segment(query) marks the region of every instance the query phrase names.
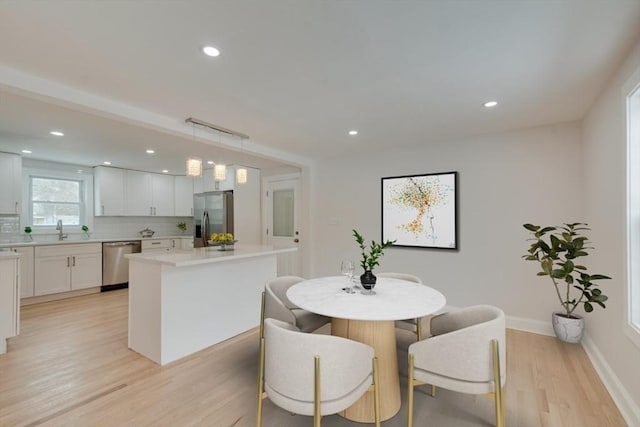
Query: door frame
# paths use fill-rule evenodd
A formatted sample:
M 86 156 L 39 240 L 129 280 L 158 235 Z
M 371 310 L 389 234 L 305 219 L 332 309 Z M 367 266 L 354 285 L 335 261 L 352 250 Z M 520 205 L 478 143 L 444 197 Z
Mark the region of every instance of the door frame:
M 262 208 L 262 223 L 261 240 L 262 244 L 268 244 L 268 240 L 267 229 L 270 228 L 268 212 L 270 208 L 267 196 L 267 192 L 270 184 L 281 181 L 298 180 L 298 185 L 299 211 L 296 218 L 297 226 L 297 230 L 299 233 L 300 243 L 298 246 L 298 257 L 297 255 L 298 270 L 303 275 L 305 270 L 304 254 L 305 252 L 304 247 L 306 246 L 304 237 L 305 235 L 306 222 L 302 213 L 305 210 L 302 204 L 305 199 L 303 194 L 302 173 L 289 173 L 287 174 L 275 175 L 262 178 L 261 204 Z

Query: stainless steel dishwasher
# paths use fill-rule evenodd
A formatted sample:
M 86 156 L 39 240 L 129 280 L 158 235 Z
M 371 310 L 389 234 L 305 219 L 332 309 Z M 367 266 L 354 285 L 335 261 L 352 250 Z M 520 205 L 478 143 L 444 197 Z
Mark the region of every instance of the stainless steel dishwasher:
M 137 253 L 141 253 L 141 240 L 131 241 L 109 242 L 103 243 L 103 271 L 101 291 L 106 291 L 116 289 L 124 288 L 128 287 L 129 273 L 129 261 L 123 256 L 126 254 Z

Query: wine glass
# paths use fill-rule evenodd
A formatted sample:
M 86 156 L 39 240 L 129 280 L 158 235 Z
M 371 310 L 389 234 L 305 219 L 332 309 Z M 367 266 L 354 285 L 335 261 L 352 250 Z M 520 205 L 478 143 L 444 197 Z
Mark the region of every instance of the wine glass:
M 355 293 L 355 291 L 352 284 L 355 267 L 353 261 L 347 260 L 343 260 L 341 263 L 341 274 L 346 276 L 348 282 L 345 288 L 346 293 Z

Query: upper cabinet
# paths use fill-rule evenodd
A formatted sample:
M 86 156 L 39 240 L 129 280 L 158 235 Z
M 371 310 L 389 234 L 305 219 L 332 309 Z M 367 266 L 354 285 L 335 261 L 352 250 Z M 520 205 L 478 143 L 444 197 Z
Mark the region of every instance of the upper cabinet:
M 174 177 L 169 175 L 165 175 L 128 170 L 126 174 L 126 214 L 134 216 L 175 216 L 174 201 Z
M 194 193 L 198 193 L 214 191 L 225 191 L 234 189 L 235 181 L 235 166 L 229 164 L 226 169 L 226 176 L 225 180 L 218 181 L 214 180 L 213 169 L 203 169 L 202 176 L 198 177 L 194 179 Z
M 19 155 L 4 153 L 0 153 L 0 214 L 11 214 L 15 215 L 20 213 L 22 198 L 21 184 L 22 160 Z
M 169 175 L 151 173 L 99 166 L 94 168 L 95 216 L 175 216 L 174 183 L 174 177 Z M 188 199 L 192 199 L 191 192 Z
M 194 185 L 193 178 L 189 176 L 174 176 L 174 200 L 175 216 L 193 216 L 193 203 Z
M 125 175 L 126 171 L 122 169 L 98 166 L 94 168 L 94 184 L 95 216 L 120 216 L 125 215 Z

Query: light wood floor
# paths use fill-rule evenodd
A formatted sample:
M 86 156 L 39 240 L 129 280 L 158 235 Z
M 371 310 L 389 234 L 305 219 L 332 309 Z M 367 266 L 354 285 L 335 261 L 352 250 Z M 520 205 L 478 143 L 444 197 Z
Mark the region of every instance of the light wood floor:
M 254 425 L 258 346 L 258 332 L 254 330 L 163 367 L 157 365 L 127 348 L 127 290 L 122 290 L 23 307 L 21 335 L 9 340 L 9 353 L 0 356 L 0 426 L 72 426 L 93 427 L 190 426 L 237 427 Z M 561 343 L 554 338 L 507 330 L 508 376 L 506 388 L 507 426 L 625 426 L 624 422 L 581 347 Z M 423 393 L 416 393 L 415 426 L 487 426 L 493 424 L 493 403 L 488 397 L 459 394 L 440 389 L 434 399 Z M 266 400 L 264 414 L 264 427 L 288 427 L 311 426 L 311 417 L 289 415 Z M 405 426 L 404 381 L 403 382 L 403 407 L 395 417 L 382 424 L 386 427 Z M 323 426 L 361 426 L 336 416 L 323 418 Z

